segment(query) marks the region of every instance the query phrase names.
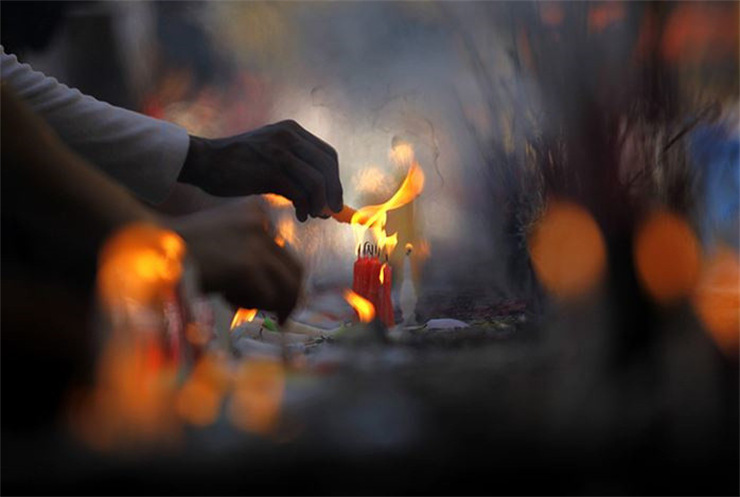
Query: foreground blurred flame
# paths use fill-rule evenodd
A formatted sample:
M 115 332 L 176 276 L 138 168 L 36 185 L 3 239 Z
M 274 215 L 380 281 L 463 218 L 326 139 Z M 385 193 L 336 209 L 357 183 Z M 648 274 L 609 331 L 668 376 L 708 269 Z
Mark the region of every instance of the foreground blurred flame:
M 184 241 L 175 233 L 149 224 L 138 223 L 125 227 L 112 235 L 106 242 L 101 250 L 99 258 L 98 289 L 102 302 L 109 307 L 129 303 L 144 305 L 158 301 L 167 292 L 173 289 L 180 278 L 183 268 L 182 263 L 186 250 Z
M 274 432 L 279 421 L 285 386 L 285 371 L 281 363 L 273 360 L 253 360 L 242 364 L 237 372 L 235 380 L 235 388 L 230 405 L 229 413 L 232 424 L 239 429 L 264 435 Z
M 366 323 L 372 321 L 375 316 L 375 309 L 372 303 L 348 288 L 344 293 L 344 298 L 353 308 L 356 311 L 361 322 Z
M 136 336 L 133 341 L 118 334 L 114 335 L 107 343 L 100 358 L 95 385 L 89 392 L 80 392 L 71 399 L 69 413 L 72 432 L 92 449 L 106 451 L 144 446 L 154 443 L 161 443 L 174 440 L 178 433 L 178 428 L 173 411 L 172 394 L 176 375 L 173 367 L 165 361 L 158 343 L 151 337 Z
M 235 314 L 230 325 L 230 329 L 233 329 L 238 326 L 244 323 L 249 322 L 253 320 L 257 313 L 257 309 L 253 309 L 239 308 Z
M 186 250 L 184 241 L 175 233 L 150 224 L 132 224 L 114 233 L 106 242 L 99 255 L 98 290 L 101 302 L 112 318 L 113 329 L 100 357 L 94 386 L 87 392 L 82 392 L 70 407 L 72 430 L 93 448 L 104 450 L 129 447 L 172 439 L 177 433 L 177 425 L 174 421 L 173 396 L 177 365 L 174 359 L 165 354 L 162 337 L 155 332 L 165 321 L 165 304 L 174 302 L 176 288 L 183 271 L 183 260 Z
M 197 426 L 207 426 L 213 424 L 218 418 L 222 401 L 231 386 L 232 380 L 232 375 L 227 366 L 227 359 L 224 354 L 211 351 L 198 360 L 190 376 L 177 393 L 175 399 L 175 410 L 182 419 L 190 424 Z

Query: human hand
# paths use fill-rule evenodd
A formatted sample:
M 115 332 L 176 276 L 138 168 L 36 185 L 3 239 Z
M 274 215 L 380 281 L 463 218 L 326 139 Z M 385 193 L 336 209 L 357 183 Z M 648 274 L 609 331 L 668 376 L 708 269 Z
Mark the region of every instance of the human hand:
M 280 324 L 285 321 L 296 304 L 301 286 L 302 268 L 299 262 L 286 250 L 275 243 L 268 232 L 268 221 L 265 213 L 246 202 L 236 202 L 180 218 L 172 219 L 166 223 L 181 235 L 187 244 L 189 255 L 197 262 L 204 292 L 220 292 L 227 301 L 238 307 L 255 308 L 277 312 Z
M 310 133 L 293 121 L 282 121 L 249 132 L 227 138 L 209 139 L 191 136 L 188 157 L 178 180 L 198 186 L 210 194 L 221 196 L 240 196 L 253 194 L 272 193 L 283 195 L 293 202 L 298 220 L 305 221 L 309 215 L 316 217 L 327 217 L 328 209 L 338 213 L 343 207 L 343 193 L 338 170 L 338 160 L 336 152 L 331 146 Z

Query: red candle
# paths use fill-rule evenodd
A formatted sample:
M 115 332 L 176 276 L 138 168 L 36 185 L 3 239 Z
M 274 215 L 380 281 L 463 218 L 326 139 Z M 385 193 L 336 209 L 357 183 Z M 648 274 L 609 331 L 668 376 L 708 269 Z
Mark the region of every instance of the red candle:
M 380 286 L 380 276 L 381 262 L 375 257 L 370 257 L 368 263 L 368 278 L 367 293 L 363 296 L 374 305 L 377 311 L 378 307 Z
M 390 328 L 395 325 L 394 317 L 394 313 L 391 295 L 392 285 L 392 268 L 387 263 L 382 266 L 383 276 L 383 282 L 381 286 L 380 298 L 380 302 L 379 302 L 381 310 L 380 315 L 381 319 L 386 326 Z
M 353 271 L 353 281 L 352 290 L 359 295 L 363 295 L 362 288 L 363 272 L 366 265 L 366 258 L 361 256 L 358 251 L 358 258 L 354 264 Z
M 358 257 L 354 264 L 353 271 L 353 291 L 372 303 L 376 311 L 376 316 L 389 328 L 395 324 L 391 297 L 392 279 L 392 268 L 386 263 L 381 263 L 377 253 L 377 248 L 366 243 L 362 250 L 358 250 Z

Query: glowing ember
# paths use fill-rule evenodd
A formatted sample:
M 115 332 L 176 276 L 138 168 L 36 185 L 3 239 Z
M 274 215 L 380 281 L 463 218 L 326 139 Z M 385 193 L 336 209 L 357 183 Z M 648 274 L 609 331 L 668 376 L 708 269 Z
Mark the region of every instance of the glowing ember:
M 356 293 L 350 290 L 345 290 L 344 295 L 345 300 L 350 304 L 357 313 L 361 322 L 366 323 L 372 321 L 375 316 L 375 309 L 372 303 Z
M 232 320 L 230 327 L 232 330 L 236 327 L 244 323 L 251 322 L 257 314 L 257 309 L 251 309 L 239 308 L 235 314 Z

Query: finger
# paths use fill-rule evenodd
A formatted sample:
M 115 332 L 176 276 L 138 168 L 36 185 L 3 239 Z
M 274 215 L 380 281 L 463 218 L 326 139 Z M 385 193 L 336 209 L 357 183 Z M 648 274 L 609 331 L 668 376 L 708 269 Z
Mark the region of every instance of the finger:
M 334 212 L 340 211 L 343 205 L 343 191 L 339 175 L 338 165 L 336 156 L 331 156 L 307 140 L 303 140 L 292 148 L 296 156 L 315 169 L 322 175 L 325 187 L 327 204 Z
M 311 215 L 315 217 L 319 216 L 327 205 L 325 183 L 323 177 L 318 171 L 296 156 L 290 153 L 291 158 L 286 165 L 286 171 L 292 180 L 308 192 L 308 197 Z
M 308 196 L 305 190 L 289 177 L 280 177 L 276 182 L 275 188 L 276 192 L 290 199 L 293 204 L 296 211 L 296 216 L 301 222 L 305 222 L 307 220 L 309 211 L 309 205 Z

